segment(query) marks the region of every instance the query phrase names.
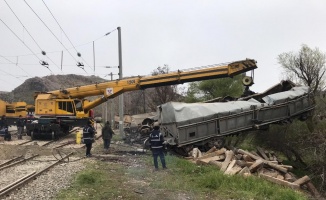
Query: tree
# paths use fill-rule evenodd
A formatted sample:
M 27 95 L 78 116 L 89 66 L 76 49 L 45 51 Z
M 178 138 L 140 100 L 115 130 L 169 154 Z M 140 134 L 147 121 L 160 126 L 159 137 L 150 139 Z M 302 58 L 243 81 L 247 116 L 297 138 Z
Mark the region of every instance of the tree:
M 264 135 L 264 141 L 274 142 L 277 146 L 282 148 L 282 152 L 288 156 L 289 161 L 293 155 L 296 161 L 306 164 L 305 168 L 311 171 L 313 180 L 317 179 L 321 189 L 326 189 L 325 179 L 326 180 L 325 168 L 326 162 L 325 158 L 326 152 L 326 142 L 325 131 L 326 122 L 322 120 L 325 106 L 323 99 L 315 95 L 318 91 L 322 91 L 324 89 L 325 83 L 323 79 L 326 69 L 326 55 L 317 48 L 313 49 L 304 44 L 297 53 L 291 52 L 283 53 L 278 56 L 278 61 L 286 73 L 287 78 L 291 79 L 296 82 L 309 86 L 315 97 L 313 100 L 317 107 L 311 112 L 311 116 L 308 118 L 307 123 L 296 121 L 288 126 L 288 129 L 284 132 L 282 140 L 280 142 L 280 138 L 277 134 L 280 130 L 275 130 L 276 134 L 270 130 L 272 137 L 268 139 Z
M 293 80 L 301 84 L 309 86 L 314 94 L 316 93 L 318 89 L 323 89 L 324 83 L 322 79 L 325 73 L 326 69 L 325 62 L 326 64 L 326 57 L 318 48 L 312 49 L 307 46 L 304 43 L 298 53 L 291 52 L 283 53 L 278 56 L 278 61 L 284 69 L 288 78 Z
M 200 92 L 199 87 L 200 82 L 193 82 L 191 83 L 190 83 L 184 99 L 186 103 L 193 103 L 201 101 L 202 96 L 198 96 L 201 94 L 201 90 Z
M 161 104 L 163 104 L 170 101 L 179 101 L 183 98 L 182 97 L 179 93 L 178 95 L 178 89 L 177 85 L 174 85 L 170 86 L 164 86 L 152 88 L 150 88 L 145 91 L 147 103 L 151 111 L 156 111 L 157 106 Z M 152 73 L 152 75 L 164 74 L 169 73 L 169 66 L 167 65 L 162 66 L 164 67 L 159 67 L 155 70 Z
M 240 96 L 243 92 L 243 88 L 242 79 L 245 75 L 238 75 L 232 78 L 222 78 L 197 82 L 191 83 L 188 89 L 187 95 L 185 99 L 189 103 L 199 101 L 203 101 L 219 97 L 231 96 L 236 97 Z

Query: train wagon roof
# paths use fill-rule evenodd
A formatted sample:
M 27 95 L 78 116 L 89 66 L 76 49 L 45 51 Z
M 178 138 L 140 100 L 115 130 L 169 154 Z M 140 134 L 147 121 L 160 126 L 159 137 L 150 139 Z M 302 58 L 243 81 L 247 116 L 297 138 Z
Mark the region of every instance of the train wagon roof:
M 225 102 L 207 103 L 192 103 L 170 102 L 166 103 L 159 106 L 160 112 L 160 119 L 162 124 L 172 123 L 176 122 L 180 122 L 197 118 L 203 117 L 210 117 L 214 115 L 224 116 L 227 115 L 234 114 L 249 110 L 254 106 L 257 108 L 265 107 L 271 105 L 282 103 L 292 99 L 298 98 L 308 93 L 309 92 L 309 88 L 305 86 L 301 86 L 299 87 L 293 87 L 288 91 L 267 95 L 263 99 L 266 103 L 262 103 L 252 98 L 246 101 L 242 100 Z

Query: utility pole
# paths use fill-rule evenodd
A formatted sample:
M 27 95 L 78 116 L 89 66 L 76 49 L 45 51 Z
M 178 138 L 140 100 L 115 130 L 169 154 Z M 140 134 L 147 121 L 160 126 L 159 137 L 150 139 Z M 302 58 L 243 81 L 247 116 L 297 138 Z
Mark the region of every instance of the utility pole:
M 123 94 L 120 94 L 119 97 L 119 114 L 120 118 L 119 123 L 119 131 L 123 139 L 125 138 L 125 135 L 123 130 L 124 120 L 123 103 Z M 122 53 L 121 36 L 121 27 L 117 27 L 118 33 L 118 40 L 119 58 L 119 80 L 122 80 L 123 76 L 122 71 Z
M 113 108 L 114 110 L 114 104 L 113 106 L 114 102 L 114 99 L 110 99 L 111 106 L 110 111 L 111 109 L 110 115 L 111 113 L 111 127 L 114 127 L 114 113 Z M 111 77 L 111 82 L 113 79 L 113 73 L 112 72 L 110 73 Z
M 113 112 L 113 99 L 110 99 L 110 100 L 106 102 L 105 107 L 106 105 L 105 116 L 105 122 L 108 121 L 110 121 L 111 119 L 111 126 L 114 125 L 113 114 L 114 110 Z M 108 118 L 108 108 L 109 102 L 111 106 L 110 109 L 110 120 Z M 110 73 L 111 81 L 113 80 L 113 74 L 112 72 Z

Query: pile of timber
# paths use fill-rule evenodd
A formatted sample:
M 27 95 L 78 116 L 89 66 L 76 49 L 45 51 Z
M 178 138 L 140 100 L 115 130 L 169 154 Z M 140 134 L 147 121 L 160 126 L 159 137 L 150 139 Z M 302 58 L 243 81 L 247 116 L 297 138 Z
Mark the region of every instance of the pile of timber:
M 243 176 L 247 176 L 256 175 L 274 183 L 289 187 L 296 190 L 307 189 L 314 196 L 318 198 L 320 195 L 308 176 L 304 176 L 298 179 L 291 171 L 293 167 L 289 165 L 283 165 L 281 160 L 277 158 L 273 151 L 267 151 L 257 146 L 257 152 L 253 151 L 249 152 L 241 149 L 228 150 L 224 148 L 218 149 L 215 146 L 208 151 L 203 153 L 197 148 L 192 149 L 192 160 L 197 164 L 208 164 L 216 166 L 218 169 L 228 175 L 233 175 L 238 174 Z

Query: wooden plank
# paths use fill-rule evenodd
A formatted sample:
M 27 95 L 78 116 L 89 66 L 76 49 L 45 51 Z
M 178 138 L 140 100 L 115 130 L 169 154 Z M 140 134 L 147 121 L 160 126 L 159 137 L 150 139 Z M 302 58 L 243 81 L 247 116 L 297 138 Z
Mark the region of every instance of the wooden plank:
M 264 159 L 262 157 L 258 155 L 255 151 L 251 151 L 252 154 L 259 157 L 259 158 Z
M 280 174 L 278 174 L 276 178 L 282 180 L 284 180 L 284 176 Z
M 239 175 L 247 176 L 251 175 L 251 173 L 248 167 L 245 167 L 240 170 Z
M 223 160 L 225 159 L 225 155 L 218 155 L 220 156 L 215 156 L 207 158 L 200 158 L 196 161 L 207 163 L 212 160 L 216 161 Z
M 252 159 L 249 155 L 243 155 L 243 160 L 247 162 L 254 162 L 255 160 L 256 159 Z
M 263 165 L 264 163 L 262 159 L 259 159 L 255 161 L 249 168 L 249 169 L 251 173 L 256 171 L 259 167 Z
M 300 189 L 300 186 L 297 184 L 296 184 L 286 181 L 275 178 L 264 174 L 260 174 L 259 176 L 271 182 L 281 185 L 289 187 L 293 189 L 298 190 Z
M 226 157 L 224 161 L 220 170 L 224 172 L 227 168 L 234 154 L 233 151 L 226 151 L 225 153 Z
M 265 150 L 265 153 L 267 157 L 268 157 L 270 161 L 273 161 L 273 157 L 269 151 L 267 150 Z
M 293 170 L 293 166 L 289 165 L 278 165 L 280 166 L 287 169 L 289 171 Z
M 284 176 L 285 180 L 290 182 L 294 182 L 295 180 L 295 179 L 290 173 L 286 173 Z M 299 183 L 299 185 L 300 185 L 300 184 Z
M 222 162 L 216 161 L 212 161 L 214 160 L 210 161 L 209 160 L 209 164 L 216 166 L 218 169 L 221 169 L 222 165 Z
M 271 162 L 265 162 L 266 166 L 267 164 L 268 166 L 278 170 L 284 173 L 287 173 L 289 171 L 287 169 L 279 165 L 277 165 Z
M 270 153 L 272 157 L 271 160 L 276 161 L 278 161 L 277 157 L 274 151 L 271 151 Z
M 310 181 L 311 179 L 310 180 L 309 176 L 305 175 L 307 176 L 304 176 L 300 178 L 293 182 L 294 183 L 300 185 L 302 185 Z
M 226 170 L 225 173 L 225 174 L 232 175 L 236 174 L 242 170 L 242 167 L 239 166 L 235 164 L 232 168 Z
M 206 152 L 205 154 L 211 153 L 217 150 L 217 148 L 215 146 L 213 147 Z
M 270 160 L 268 156 L 267 158 L 267 156 L 262 148 L 258 147 L 256 147 L 256 148 L 258 152 L 262 157 L 263 158 L 266 160 Z
M 197 148 L 193 148 L 192 153 L 193 158 L 195 159 L 201 157 L 202 157 L 202 155 L 201 151 Z
M 254 160 L 263 159 L 261 158 L 260 157 L 253 154 L 249 152 L 245 151 L 241 149 L 239 149 L 238 148 L 237 153 L 241 153 L 242 154 L 248 156 Z M 245 160 L 245 156 L 244 157 Z
M 321 195 L 315 187 L 311 181 L 310 181 L 306 183 L 308 189 L 311 193 L 312 195 L 318 199 L 322 198 L 321 197 Z
M 238 160 L 237 159 L 236 164 L 242 167 L 249 167 L 254 163 L 252 162 L 247 162 L 243 160 Z
M 263 174 L 276 178 L 279 174 L 279 172 L 278 171 L 274 171 L 268 170 L 264 168 L 263 167 L 263 171 L 262 169 L 259 174 Z
M 216 151 L 203 155 L 201 158 L 205 158 L 221 155 L 223 154 L 227 151 L 225 150 L 227 149 L 223 148 L 221 149 L 220 149 Z
M 243 159 L 243 155 L 241 154 L 236 154 L 235 157 L 236 160 L 242 160 Z
M 232 160 L 229 164 L 227 168 L 224 173 L 227 174 L 229 173 L 234 166 L 236 162 L 236 160 Z
M 287 169 L 283 167 L 282 167 L 279 165 L 277 165 L 269 161 L 263 159 L 265 165 L 266 163 L 268 166 L 278 170 L 284 173 L 287 173 Z M 241 149 L 238 149 L 237 152 L 242 154 L 247 155 L 256 160 L 261 159 L 260 157 L 248 152 Z

